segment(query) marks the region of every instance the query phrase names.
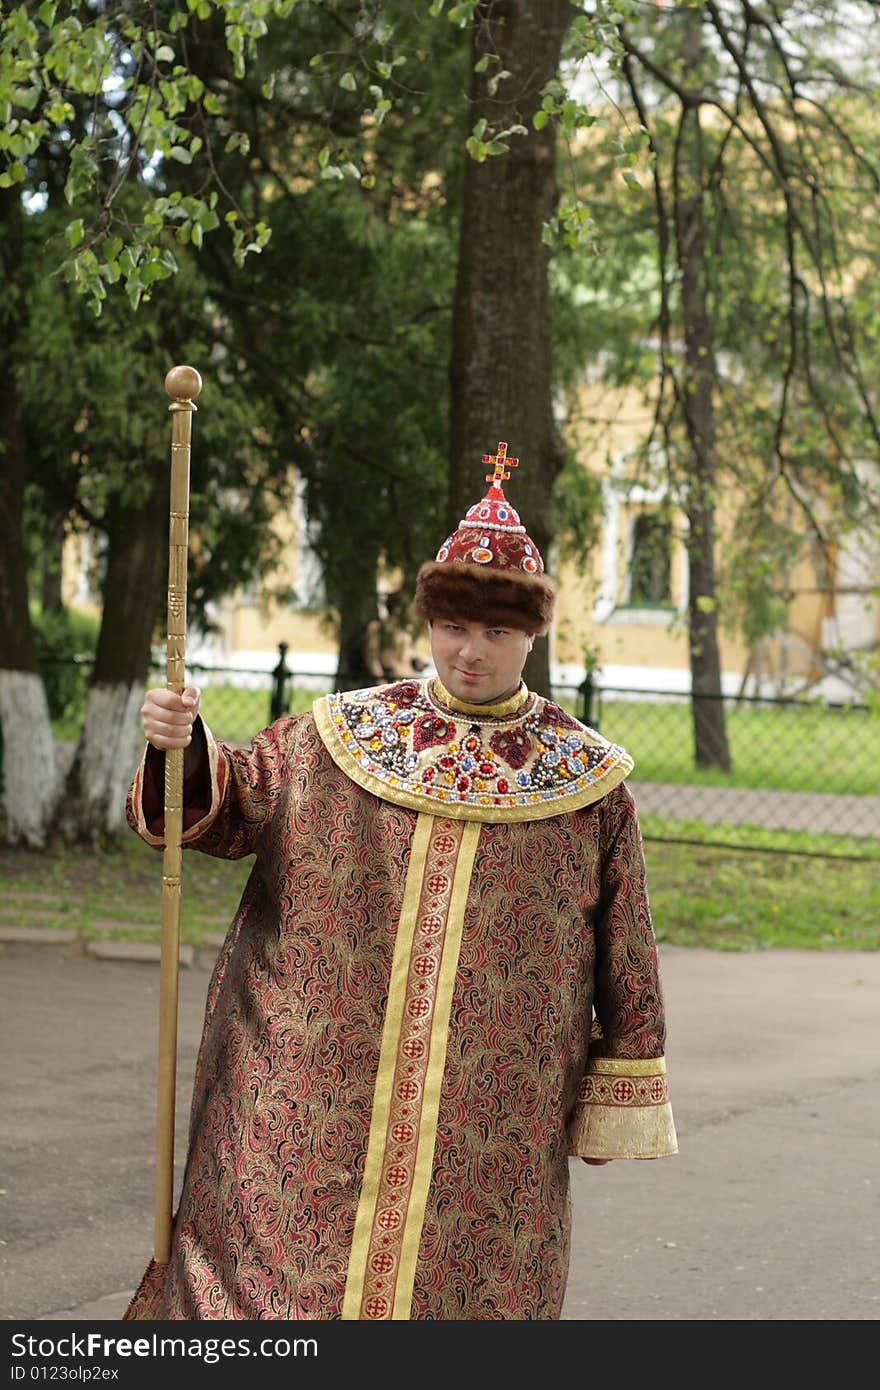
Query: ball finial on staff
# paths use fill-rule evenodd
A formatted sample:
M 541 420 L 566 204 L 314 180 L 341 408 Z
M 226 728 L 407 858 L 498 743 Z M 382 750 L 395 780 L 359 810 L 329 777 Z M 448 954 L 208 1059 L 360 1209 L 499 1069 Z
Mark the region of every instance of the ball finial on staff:
M 187 365 L 178 365 L 169 370 L 165 378 L 165 388 L 168 395 L 178 401 L 192 401 L 198 396 L 202 388 L 202 378 L 197 370 Z

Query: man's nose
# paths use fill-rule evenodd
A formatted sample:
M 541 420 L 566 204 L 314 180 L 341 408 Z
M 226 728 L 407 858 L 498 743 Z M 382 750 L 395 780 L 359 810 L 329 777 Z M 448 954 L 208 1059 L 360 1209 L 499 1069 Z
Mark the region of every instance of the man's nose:
M 478 659 L 482 656 L 482 643 L 480 638 L 477 634 L 469 633 L 465 635 L 461 646 L 460 653 L 463 658 Z

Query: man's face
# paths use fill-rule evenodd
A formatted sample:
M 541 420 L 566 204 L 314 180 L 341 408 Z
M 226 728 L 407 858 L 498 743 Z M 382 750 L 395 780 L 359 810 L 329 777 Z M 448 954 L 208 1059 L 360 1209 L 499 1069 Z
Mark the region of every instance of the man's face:
M 491 626 L 480 623 L 435 619 L 430 622 L 430 637 L 432 654 L 439 678 L 450 694 L 462 701 L 475 704 L 501 702 L 516 693 L 525 661 L 533 643 L 533 636 L 517 629 Z

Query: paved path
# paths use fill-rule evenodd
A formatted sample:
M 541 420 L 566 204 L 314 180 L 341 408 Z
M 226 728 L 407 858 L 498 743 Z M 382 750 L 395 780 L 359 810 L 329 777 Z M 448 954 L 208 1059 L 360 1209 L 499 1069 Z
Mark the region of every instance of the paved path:
M 790 952 L 722 953 L 663 946 L 661 959 L 670 1024 L 668 1060 L 681 1152 L 675 1159 L 592 1168 L 572 1163 L 574 1234 L 565 1320 L 875 1320 L 880 1314 L 878 1190 L 880 1186 L 880 954 Z M 0 1307 L 4 1320 L 117 1320 L 150 1255 L 152 1239 L 154 1091 L 158 972 L 155 965 L 97 960 L 55 948 L 7 946 L 0 973 L 2 1159 Z M 182 1152 L 189 1090 L 209 973 L 199 962 L 181 973 L 178 1132 Z
M 763 828 L 827 834 L 880 837 L 880 797 L 724 787 L 694 786 L 633 781 L 628 782 L 641 814 L 654 814 L 672 819 L 695 820 L 710 824 L 755 825 Z

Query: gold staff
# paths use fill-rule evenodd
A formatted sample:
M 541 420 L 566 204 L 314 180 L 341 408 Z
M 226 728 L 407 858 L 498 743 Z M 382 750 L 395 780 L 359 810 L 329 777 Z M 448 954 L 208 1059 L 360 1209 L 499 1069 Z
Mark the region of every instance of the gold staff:
M 165 844 L 163 855 L 163 875 L 157 1109 L 157 1147 L 154 1242 L 154 1259 L 166 1264 L 170 1257 L 172 1219 L 177 1042 L 182 844 L 182 816 L 184 749 L 166 751 L 164 796 Z M 173 403 L 167 408 L 172 413 L 167 620 L 166 688 L 181 695 L 185 687 L 185 666 L 189 485 L 192 417 L 197 408 L 193 402 L 203 386 L 199 373 L 190 366 L 175 366 L 165 376 L 165 388 Z
M 166 750 L 164 794 L 165 835 L 164 839 L 157 1104 L 154 1254 L 123 1316 L 122 1320 L 153 1320 L 158 1319 L 171 1248 L 177 1051 L 184 750 Z M 193 367 L 183 365 L 172 368 L 165 377 L 165 388 L 173 403 L 167 408 L 172 413 L 167 620 L 166 688 L 180 695 L 185 687 L 185 661 L 189 487 L 192 416 L 197 409 L 193 401 L 203 387 L 200 375 Z

